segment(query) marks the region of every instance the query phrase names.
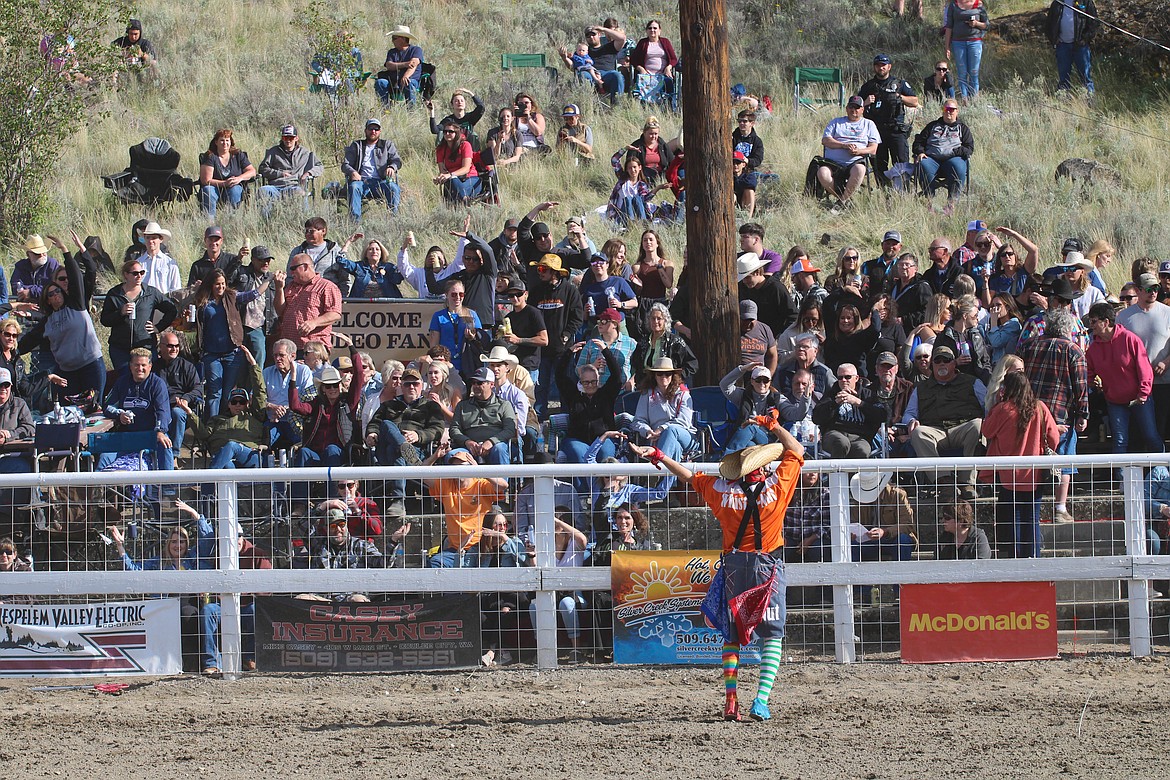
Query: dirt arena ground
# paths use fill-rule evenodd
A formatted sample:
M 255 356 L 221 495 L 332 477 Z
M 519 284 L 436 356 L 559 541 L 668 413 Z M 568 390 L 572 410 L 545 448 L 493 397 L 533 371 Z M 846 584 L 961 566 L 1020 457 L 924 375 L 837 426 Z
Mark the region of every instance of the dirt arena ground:
M 717 718 L 720 698 L 718 669 L 580 667 L 549 672 L 515 668 L 456 673 L 342 677 L 249 675 L 236 682 L 185 677 L 137 681 L 119 697 L 87 690 L 35 691 L 37 686 L 71 683 L 67 680 L 0 680 L 4 738 L 0 743 L 0 769 L 6 777 L 126 778 L 185 777 L 239 778 L 568 777 L 955 778 L 1098 778 L 1156 776 L 1170 714 L 1170 659 L 1138 661 L 1120 657 L 1091 657 L 1051 662 L 922 666 L 871 663 L 852 666 L 804 663 L 783 666 L 772 698 L 774 718 L 770 723 L 725 723 Z M 755 669 L 743 675 L 745 693 L 755 692 Z

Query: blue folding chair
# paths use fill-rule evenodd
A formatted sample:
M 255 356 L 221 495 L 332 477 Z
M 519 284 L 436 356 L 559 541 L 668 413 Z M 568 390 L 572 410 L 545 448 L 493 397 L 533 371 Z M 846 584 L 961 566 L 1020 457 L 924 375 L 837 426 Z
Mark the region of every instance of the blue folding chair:
M 691 388 L 692 403 L 695 411 L 695 423 L 704 440 L 703 453 L 708 456 L 717 456 L 725 447 L 736 412 L 718 385 Z

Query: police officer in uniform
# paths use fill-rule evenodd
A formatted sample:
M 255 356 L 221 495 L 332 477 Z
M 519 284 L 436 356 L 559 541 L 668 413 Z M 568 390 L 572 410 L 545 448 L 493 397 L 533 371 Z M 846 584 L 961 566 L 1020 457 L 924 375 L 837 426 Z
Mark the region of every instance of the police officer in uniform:
M 864 98 L 864 116 L 875 123 L 881 138 L 873 163 L 876 177 L 880 186 L 888 186 L 890 182 L 884 174 L 892 165 L 909 162 L 909 138 L 911 127 L 905 116 L 905 107 L 918 107 L 919 100 L 914 90 L 907 81 L 891 76 L 892 59 L 886 54 L 878 54 L 873 61 L 874 77 L 861 86 L 858 94 Z

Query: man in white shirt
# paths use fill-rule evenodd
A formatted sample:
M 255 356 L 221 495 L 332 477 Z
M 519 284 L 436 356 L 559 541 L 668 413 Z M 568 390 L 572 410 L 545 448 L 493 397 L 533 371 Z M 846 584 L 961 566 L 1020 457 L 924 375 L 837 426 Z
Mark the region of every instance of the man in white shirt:
M 290 383 L 295 382 L 300 399 L 305 400 L 315 394 L 311 370 L 303 363 L 296 362 L 297 343 L 287 339 L 281 339 L 274 344 L 273 353 L 274 364 L 263 369 L 262 374 L 267 395 L 267 412 L 270 440 L 274 450 L 295 444 L 299 439 L 292 425 L 293 416 L 288 408 Z
M 834 165 L 821 165 L 816 172 L 817 180 L 823 189 L 838 200 L 831 210 L 835 214 L 842 212 L 866 175 L 866 157 L 874 155 L 881 140 L 879 132 L 874 122 L 863 117 L 864 99 L 854 94 L 846 103 L 846 116 L 834 119 L 827 125 L 821 140 L 824 151 L 824 158 Z
M 171 232 L 162 228 L 156 221 L 150 221 L 144 229 L 144 236 L 146 251 L 137 258 L 146 272 L 143 283 L 159 290 L 165 294 L 178 290 L 181 286 L 179 269 L 176 261 L 161 249 L 163 240 L 171 238 Z

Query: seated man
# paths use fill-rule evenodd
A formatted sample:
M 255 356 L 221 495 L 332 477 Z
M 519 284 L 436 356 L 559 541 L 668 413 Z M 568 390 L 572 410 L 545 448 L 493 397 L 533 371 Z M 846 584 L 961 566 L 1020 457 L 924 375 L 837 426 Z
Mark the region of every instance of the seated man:
M 450 427 L 450 440 L 455 447 L 466 449 L 476 462 L 501 465 L 510 463 L 511 445 L 517 435 L 516 415 L 512 404 L 495 392 L 496 376 L 490 368 L 482 367 L 472 376 L 468 395 L 456 407 Z
M 733 156 L 733 184 L 736 200 L 736 205 L 747 212 L 746 216 L 751 219 L 754 215 L 756 192 L 758 184 L 758 174 L 749 168 L 746 156 L 741 151 L 734 151 Z
M 424 57 L 422 49 L 414 43 L 414 38 L 408 26 L 399 25 L 386 35 L 391 38 L 393 48 L 389 50 L 382 70 L 377 74 L 374 86 L 375 92 L 384 104 L 388 105 L 392 97 L 405 99 L 410 106 L 416 105 L 422 74 L 422 66 Z
M 869 458 L 872 452 L 872 441 L 886 415 L 886 408 L 874 402 L 868 389 L 861 385 L 857 367 L 850 363 L 842 363 L 837 370 L 837 380 L 813 411 L 813 420 L 821 431 L 821 446 L 831 458 Z
M 826 365 L 818 360 L 820 343 L 820 339 L 816 333 L 806 332 L 796 336 L 793 358 L 780 367 L 776 373 L 773 385 L 790 398 L 795 398 L 794 389 L 794 377 L 798 371 L 803 370 L 812 376 L 813 389 L 818 399 L 826 394 L 834 379 L 832 370 Z
M 376 502 L 361 494 L 360 483 L 352 479 L 342 479 L 334 484 L 335 496 L 323 500 L 316 505 L 316 510 L 325 516 L 329 510 L 343 511 L 347 519 L 349 531 L 352 536 L 377 544 L 383 532 L 383 523 Z M 315 533 L 324 533 L 323 522 Z
M 134 73 L 141 80 L 144 75 L 154 82 L 159 78 L 157 53 L 151 41 L 143 37 L 141 20 L 131 18 L 128 22 L 124 35 L 114 40 L 113 45 L 122 49 L 122 60 L 126 68 Z
M 745 157 L 748 170 L 755 171 L 762 165 L 764 154 L 764 145 L 762 140 L 753 128 L 757 117 L 752 110 L 741 110 L 737 116 L 737 126 L 732 135 L 733 151 L 742 153 Z
M 261 467 L 259 446 L 268 444 L 268 436 L 265 430 L 268 401 L 260 368 L 247 348 L 241 346 L 241 351 L 251 365 L 253 392 L 241 386 L 233 388 L 228 395 L 226 407 L 222 407 L 220 412 L 203 424 L 198 416 L 194 415 L 184 399 L 178 399 L 178 406 L 188 414 L 196 437 L 213 455 L 210 469 L 256 468 Z
M 441 406 L 434 399 L 422 395 L 423 387 L 420 372 L 414 368 L 407 368 L 401 371 L 401 395 L 391 398 L 380 405 L 365 428 L 365 444 L 375 453 L 375 462 L 379 465 L 418 465 L 421 461 L 418 450 L 429 446 L 441 439 L 444 432 L 446 419 Z M 400 479 L 389 480 L 389 502 L 386 516 L 404 517 L 405 481 Z
M 292 559 L 293 568 L 332 569 L 353 569 L 384 568 L 392 559 L 393 551 L 410 530 L 411 524 L 407 523 L 403 525 L 389 537 L 393 545 L 386 557 L 373 543 L 350 534 L 345 512 L 339 509 L 328 509 L 326 515 L 328 534 L 322 539 L 316 540 L 308 552 L 302 552 Z M 369 596 L 359 592 L 332 594 L 331 598 L 318 594 L 301 594 L 296 598 L 317 601 L 340 600 L 358 602 L 370 602 Z
M 166 381 L 171 401 L 171 424 L 168 434 L 171 439 L 173 457 L 178 460 L 188 424 L 188 416 L 192 411 L 196 414 L 201 413 L 203 400 L 203 387 L 197 367 L 181 354 L 181 334 L 167 330 L 159 336 L 158 357 L 154 362 L 153 371 Z
M 152 372 L 152 352 L 144 347 L 131 350 L 128 371 L 115 381 L 106 398 L 104 412 L 107 417 L 115 421 L 115 432 L 155 431 L 157 442 L 154 467 L 163 470 L 172 470 L 174 466 L 172 443 L 167 433 L 170 426 L 170 395 L 165 380 Z M 98 457 L 97 470 L 103 470 L 113 465 L 121 453 L 103 453 Z
M 280 339 L 273 346 L 273 365 L 264 368 L 262 372 L 267 399 L 267 427 L 269 431 L 269 442 L 274 450 L 286 448 L 300 442 L 300 435 L 295 431 L 293 414 L 288 407 L 290 387 L 295 385 L 301 398 L 311 397 L 314 392 L 312 372 L 305 364 L 296 361 L 296 343 L 288 339 Z
M 354 141 L 346 148 L 341 170 L 348 180 L 347 191 L 351 216 L 360 221 L 362 213 L 362 201 L 367 196 L 383 199 L 391 212 L 397 212 L 401 191 L 395 177 L 402 166 L 402 160 L 393 142 L 381 137 L 382 126 L 380 120 L 371 117 L 365 124 L 365 137 Z
M 968 159 L 973 152 L 973 136 L 969 128 L 958 120 L 959 106 L 955 98 L 949 98 L 943 103 L 942 116 L 926 125 L 915 137 L 913 144 L 913 152 L 919 184 L 925 197 L 930 201 L 940 184 L 936 180 L 941 172 L 948 194 L 948 201 L 944 211 L 945 216 L 950 214 L 967 178 Z
M 893 560 L 909 560 L 916 544 L 916 519 L 907 494 L 901 487 L 891 483 L 891 472 L 866 471 L 852 475 L 850 482 L 850 490 L 853 500 L 850 509 L 850 524 L 857 527 L 851 528 L 852 561 Z
M 260 189 L 261 194 L 270 201 L 289 195 L 303 194 L 309 181 L 321 175 L 324 170 L 324 166 L 314 153 L 300 145 L 296 127 L 290 124 L 282 127 L 280 143 L 266 150 L 258 171 L 264 183 Z M 270 210 L 270 202 L 265 207 L 265 217 Z
M 854 95 L 848 99 L 846 106 L 846 116 L 834 119 L 827 125 L 821 140 L 825 152 L 816 171 L 816 179 L 824 191 L 838 200 L 832 209 L 833 213 L 840 213 L 846 206 L 866 175 L 867 167 L 866 157 L 874 155 L 881 140 L 879 132 L 874 122 L 863 117 L 864 98 Z
M 958 371 L 956 354 L 947 346 L 939 346 L 933 350 L 931 361 L 931 377 L 919 382 L 908 402 L 902 421 L 909 431 L 911 445 L 918 457 L 939 458 L 939 449 L 961 449 L 964 457 L 973 456 L 979 443 L 986 388 L 983 383 L 972 375 Z M 955 477 L 956 485 L 961 487 L 960 497 L 966 499 L 975 498 L 974 482 L 976 473 L 971 469 L 957 470 Z M 921 475 L 930 480 L 929 473 Z
M 428 565 L 432 568 L 473 567 L 477 565 L 477 547 L 482 535 L 482 519 L 491 509 L 494 503 L 504 497 L 507 485 L 505 478 L 428 479 L 425 483 L 429 493 L 441 503 L 448 536 L 440 552 L 431 556 Z M 451 450 L 450 445 L 444 441 L 422 464 L 429 467 L 441 462 L 447 465 L 476 465 L 475 458 L 465 449 Z

